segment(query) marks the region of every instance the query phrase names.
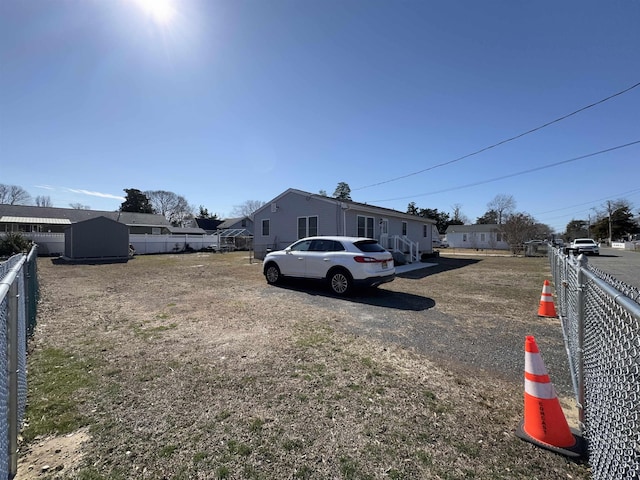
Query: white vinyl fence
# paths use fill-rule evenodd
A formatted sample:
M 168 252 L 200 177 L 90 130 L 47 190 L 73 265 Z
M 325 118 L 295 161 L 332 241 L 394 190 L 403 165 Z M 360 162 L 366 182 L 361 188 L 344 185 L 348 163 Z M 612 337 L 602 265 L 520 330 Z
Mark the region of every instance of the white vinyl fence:
M 214 247 L 215 251 L 219 249 L 219 236 L 215 234 L 207 235 L 175 235 L 129 234 L 129 243 L 133 245 L 137 254 L 175 253 L 189 251 L 196 251 Z M 38 245 L 38 254 L 43 255 L 60 256 L 64 254 L 65 244 L 65 233 L 21 233 L 21 235 Z
M 135 249 L 137 255 L 138 254 L 178 253 L 192 250 L 197 251 L 202 250 L 215 245 L 217 250 L 218 240 L 218 235 L 161 235 L 139 234 L 129 234 L 130 242 Z

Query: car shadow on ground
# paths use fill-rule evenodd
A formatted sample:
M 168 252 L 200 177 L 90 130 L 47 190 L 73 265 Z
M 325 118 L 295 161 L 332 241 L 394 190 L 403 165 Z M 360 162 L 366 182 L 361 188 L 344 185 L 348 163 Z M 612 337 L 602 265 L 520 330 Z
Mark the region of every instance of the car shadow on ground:
M 369 288 L 355 289 L 351 294 L 344 296 L 340 296 L 333 293 L 324 281 L 305 279 L 290 279 L 284 278 L 278 283 L 277 287 L 292 291 L 300 292 L 315 297 L 323 297 L 348 302 L 401 310 L 412 311 L 423 311 L 433 308 L 436 304 L 434 300 L 428 297 L 376 288 Z
M 424 268 L 401 273 L 395 275 L 399 278 L 414 279 L 419 279 L 447 271 L 465 267 L 482 261 L 482 259 L 454 258 L 444 257 L 440 257 L 435 261 L 438 265 L 429 266 Z

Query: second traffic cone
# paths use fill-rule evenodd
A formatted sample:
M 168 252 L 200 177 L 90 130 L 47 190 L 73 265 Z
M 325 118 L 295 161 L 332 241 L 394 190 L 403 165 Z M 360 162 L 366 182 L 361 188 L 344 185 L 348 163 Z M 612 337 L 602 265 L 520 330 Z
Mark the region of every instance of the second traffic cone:
M 547 280 L 545 280 L 543 286 L 539 307 L 538 312 L 538 316 L 545 317 L 549 317 L 556 318 L 557 314 L 555 308 L 551 291 L 550 282 Z
M 552 383 L 543 362 L 534 337 L 527 336 L 525 342 L 525 381 L 524 404 L 524 419 L 519 425 L 516 431 L 517 436 L 536 445 L 570 457 L 580 457 L 585 451 L 584 441 L 579 433 L 570 429 Z

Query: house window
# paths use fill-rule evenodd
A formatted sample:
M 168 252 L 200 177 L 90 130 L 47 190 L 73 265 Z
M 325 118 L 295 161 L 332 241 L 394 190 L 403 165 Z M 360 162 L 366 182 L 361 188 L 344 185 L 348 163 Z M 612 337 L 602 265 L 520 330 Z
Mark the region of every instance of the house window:
M 481 242 L 485 242 L 486 240 L 486 234 L 484 233 L 480 233 L 480 240 Z
M 268 219 L 263 219 L 262 222 L 262 236 L 269 236 L 270 234 L 270 220 Z
M 357 236 L 362 237 L 373 238 L 374 234 L 374 217 L 357 216 Z
M 467 241 L 467 235 L 465 232 L 463 235 L 462 241 L 465 242 Z
M 241 224 L 241 225 L 244 229 L 245 227 L 246 229 L 247 223 L 246 219 L 242 219 Z
M 499 242 L 503 241 L 503 237 L 502 233 L 498 232 L 497 234 L 496 232 L 496 240 Z
M 407 223 L 408 222 L 404 221 L 402 223 L 402 235 L 405 236 L 407 235 Z
M 303 238 L 318 235 L 318 216 L 312 216 L 308 217 L 298 217 L 298 238 Z

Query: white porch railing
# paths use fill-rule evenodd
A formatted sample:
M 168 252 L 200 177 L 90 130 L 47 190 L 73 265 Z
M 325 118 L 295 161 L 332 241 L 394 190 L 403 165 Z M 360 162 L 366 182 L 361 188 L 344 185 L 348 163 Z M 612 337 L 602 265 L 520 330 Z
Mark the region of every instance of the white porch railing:
M 408 262 L 411 263 L 420 261 L 419 243 L 411 240 L 406 236 L 381 234 L 380 239 L 380 243 L 383 247 L 392 252 L 400 252 L 408 256 Z

